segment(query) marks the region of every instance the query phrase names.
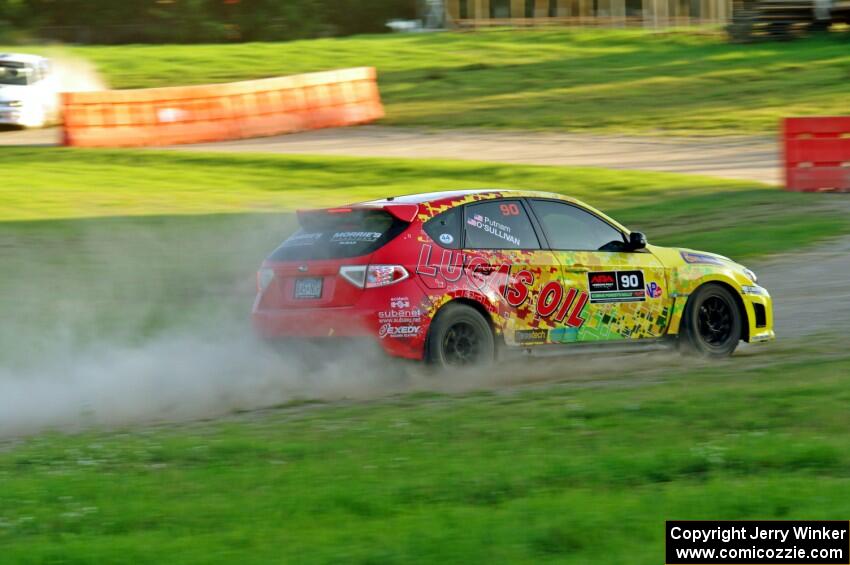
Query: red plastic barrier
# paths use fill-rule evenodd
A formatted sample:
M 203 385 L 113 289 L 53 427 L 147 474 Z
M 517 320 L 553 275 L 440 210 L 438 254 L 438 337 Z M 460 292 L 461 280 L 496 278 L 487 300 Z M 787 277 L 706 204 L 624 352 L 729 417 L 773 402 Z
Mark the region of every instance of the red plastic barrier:
M 810 117 L 806 118 L 785 118 L 783 125 L 783 134 L 786 189 L 796 191 L 833 191 L 846 192 L 850 191 L 850 117 Z
M 225 84 L 133 90 L 68 93 L 62 94 L 64 119 L 64 144 L 71 146 L 101 147 L 163 145 L 206 142 L 264 136 L 323 128 L 344 126 L 371 122 L 384 116 L 374 68 L 354 68 L 341 70 Z

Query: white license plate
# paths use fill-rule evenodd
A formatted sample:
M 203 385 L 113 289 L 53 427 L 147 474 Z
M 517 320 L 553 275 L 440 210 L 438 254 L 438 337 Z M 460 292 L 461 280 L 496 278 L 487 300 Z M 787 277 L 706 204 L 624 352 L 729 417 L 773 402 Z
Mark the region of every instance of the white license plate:
M 320 298 L 322 293 L 322 278 L 299 278 L 295 280 L 294 299 L 313 299 Z

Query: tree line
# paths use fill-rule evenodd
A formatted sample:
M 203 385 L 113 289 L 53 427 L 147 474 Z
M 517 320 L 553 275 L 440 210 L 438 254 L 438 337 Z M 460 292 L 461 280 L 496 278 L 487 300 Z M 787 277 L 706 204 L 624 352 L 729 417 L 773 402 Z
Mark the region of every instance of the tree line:
M 417 0 L 0 0 L 0 30 L 13 31 L 41 38 L 80 43 L 179 43 L 245 41 L 272 41 L 381 32 L 387 31 L 385 24 L 390 19 L 411 19 L 417 16 Z

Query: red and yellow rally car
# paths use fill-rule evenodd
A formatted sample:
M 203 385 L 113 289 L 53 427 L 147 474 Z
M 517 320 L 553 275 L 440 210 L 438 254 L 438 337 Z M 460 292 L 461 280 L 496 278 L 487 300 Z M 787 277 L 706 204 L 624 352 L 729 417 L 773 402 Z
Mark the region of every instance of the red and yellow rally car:
M 390 355 L 448 366 L 490 362 L 501 345 L 525 349 L 562 347 L 585 343 L 649 343 L 675 339 L 679 345 L 707 356 L 729 356 L 740 343 L 774 339 L 771 299 L 750 270 L 724 257 L 710 253 L 648 245 L 643 234 L 628 230 L 599 211 L 576 200 L 550 193 L 500 190 L 470 190 L 394 197 L 337 208 L 298 211 L 300 228 L 264 261 L 258 275 L 258 293 L 253 310 L 254 326 L 264 339 L 372 337 Z

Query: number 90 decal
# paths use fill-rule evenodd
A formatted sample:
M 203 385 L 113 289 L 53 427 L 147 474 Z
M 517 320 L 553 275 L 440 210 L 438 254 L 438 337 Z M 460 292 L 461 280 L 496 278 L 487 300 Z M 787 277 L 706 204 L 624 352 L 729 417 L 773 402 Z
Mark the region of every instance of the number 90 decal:
M 501 204 L 499 207 L 500 211 L 503 216 L 516 216 L 520 215 L 520 209 L 517 203 L 508 203 L 506 204 Z

